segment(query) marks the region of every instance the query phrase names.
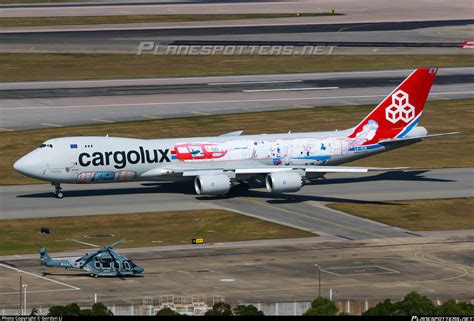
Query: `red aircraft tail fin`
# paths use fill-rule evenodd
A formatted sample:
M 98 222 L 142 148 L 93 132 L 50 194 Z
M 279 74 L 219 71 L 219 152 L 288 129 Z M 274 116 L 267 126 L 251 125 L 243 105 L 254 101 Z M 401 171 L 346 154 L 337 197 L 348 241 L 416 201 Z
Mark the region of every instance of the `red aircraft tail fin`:
M 437 68 L 419 68 L 413 72 L 390 94 L 361 122 L 355 127 L 353 132 L 347 137 L 355 139 L 359 137 L 364 140 L 361 145 L 366 145 L 376 143 L 381 140 L 391 139 L 404 136 L 417 124 L 421 116 L 426 101 L 437 72 Z

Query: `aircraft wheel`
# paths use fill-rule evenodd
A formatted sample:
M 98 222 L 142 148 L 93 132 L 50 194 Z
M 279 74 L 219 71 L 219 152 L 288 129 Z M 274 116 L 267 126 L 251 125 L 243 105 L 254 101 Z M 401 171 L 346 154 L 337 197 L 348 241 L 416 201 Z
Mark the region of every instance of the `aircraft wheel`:
M 90 273 L 90 277 L 94 277 L 94 274 L 92 273 Z
M 93 276 L 96 278 L 100 277 L 96 274 Z
M 56 192 L 56 197 L 60 199 L 62 199 L 64 196 L 62 192 L 58 192 L 57 194 Z

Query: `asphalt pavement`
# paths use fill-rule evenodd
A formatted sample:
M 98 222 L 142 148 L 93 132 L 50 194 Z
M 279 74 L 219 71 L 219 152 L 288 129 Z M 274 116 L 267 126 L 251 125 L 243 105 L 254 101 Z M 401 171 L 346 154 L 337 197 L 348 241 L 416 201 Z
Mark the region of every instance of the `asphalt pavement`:
M 359 175 L 328 174 L 326 180 L 318 180 L 314 184 L 305 186 L 298 193 L 284 194 L 271 194 L 261 187 L 247 191 L 236 191 L 227 197 L 205 197 L 195 195 L 192 183 L 129 183 L 86 185 L 64 185 L 64 199 L 56 199 L 51 195 L 52 187 L 44 184 L 34 185 L 0 186 L 1 204 L 0 211 L 2 219 L 131 213 L 136 212 L 169 211 L 216 208 L 226 209 L 262 219 L 324 235 L 347 239 L 360 239 L 411 236 L 412 232 L 370 221 L 326 208 L 324 204 L 338 202 L 388 202 L 394 200 L 474 197 L 474 168 L 453 168 L 451 169 L 415 170 Z
M 4 83 L 0 84 L 0 96 L 13 98 L 0 99 L 0 130 L 4 131 L 136 120 L 183 117 L 272 110 L 310 108 L 321 106 L 342 106 L 378 103 L 396 87 L 413 70 L 384 70 L 376 71 L 280 74 L 235 76 L 166 78 L 156 79 L 131 79 Z M 435 81 L 429 100 L 473 98 L 472 66 L 465 68 L 444 68 L 439 70 L 439 80 Z

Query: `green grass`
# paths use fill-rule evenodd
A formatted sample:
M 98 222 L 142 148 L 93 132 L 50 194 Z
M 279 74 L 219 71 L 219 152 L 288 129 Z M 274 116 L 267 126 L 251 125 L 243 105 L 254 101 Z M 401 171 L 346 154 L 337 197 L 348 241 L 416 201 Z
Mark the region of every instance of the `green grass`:
M 12 54 L 2 53 L 0 57 L 0 81 L 5 82 L 11 81 L 85 79 L 101 79 L 124 78 L 226 75 L 307 72 L 345 71 L 362 70 L 374 70 L 400 68 L 437 67 L 474 66 L 474 55 L 319 55 L 271 56 L 253 55 L 231 56 L 222 55 L 206 56 L 179 56 L 119 54 L 66 54 L 18 53 Z
M 24 17 L 0 18 L 0 27 L 36 26 L 59 25 L 85 25 L 108 24 L 146 23 L 179 22 L 207 21 L 230 20 L 268 19 L 275 18 L 297 17 L 296 13 L 277 13 L 273 14 L 181 14 L 159 15 L 128 15 L 106 16 L 69 16 L 47 17 Z M 304 13 L 299 15 L 300 17 L 331 16 L 337 14 L 321 13 Z
M 244 130 L 246 134 L 276 133 L 311 131 L 320 131 L 349 128 L 355 125 L 373 109 L 374 105 L 360 106 L 321 107 L 310 109 L 249 113 L 143 121 L 128 122 L 40 129 L 0 133 L 0 184 L 20 184 L 39 183 L 39 181 L 27 178 L 15 172 L 12 167 L 13 163 L 23 155 L 35 148 L 42 142 L 53 137 L 94 135 L 101 136 L 109 135 L 149 139 L 198 136 L 211 136 L 237 130 Z M 474 166 L 474 141 L 473 110 L 474 98 L 464 100 L 432 101 L 427 103 L 420 124 L 433 133 L 459 131 L 458 135 L 427 139 L 421 143 L 351 163 L 355 166 L 367 166 L 386 167 L 407 166 L 417 168 L 464 167 Z
M 311 237 L 318 236 L 312 233 L 257 219 L 238 214 L 230 211 L 210 209 L 206 210 L 120 214 L 92 216 L 82 216 L 28 219 L 2 220 L 0 226 L 0 255 L 6 255 L 28 253 L 34 253 L 38 249 L 33 245 L 37 242 L 47 247 L 51 251 L 56 252 L 81 248 L 86 246 L 64 240 L 68 238 L 76 239 L 100 245 L 107 245 L 125 237 L 126 241 L 118 247 L 145 247 L 182 244 L 191 244 L 193 238 L 202 237 L 206 243 L 269 239 L 277 239 Z M 43 235 L 39 233 L 40 227 L 50 227 L 50 235 Z
M 328 205 L 328 207 L 354 215 L 406 229 L 417 231 L 451 230 L 474 229 L 474 198 L 459 198 L 455 199 L 417 200 L 391 202 L 389 204 L 357 203 L 333 203 Z

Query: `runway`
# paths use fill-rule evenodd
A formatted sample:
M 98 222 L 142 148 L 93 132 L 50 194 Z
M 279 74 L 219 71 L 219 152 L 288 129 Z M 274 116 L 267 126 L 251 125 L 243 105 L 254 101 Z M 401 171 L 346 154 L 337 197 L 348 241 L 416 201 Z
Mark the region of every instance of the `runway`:
M 162 47 L 186 45 L 203 46 L 320 46 L 337 46 L 337 54 L 373 54 L 373 48 L 384 54 L 403 53 L 410 54 L 468 54 L 468 51 L 460 49 L 462 44 L 472 36 L 472 27 L 474 20 L 470 17 L 451 19 L 444 17 L 440 19 L 430 19 L 426 17 L 410 20 L 401 19 L 389 20 L 381 19 L 373 21 L 373 16 L 367 15 L 364 20 L 346 18 L 352 15 L 338 15 L 340 16 L 253 19 L 182 22 L 139 23 L 117 24 L 49 26 L 25 26 L 0 28 L 0 52 L 99 53 L 121 53 L 136 54 L 140 41 L 154 41 Z
M 346 214 L 326 208 L 323 204 L 337 202 L 374 202 L 398 200 L 467 197 L 474 197 L 474 168 L 454 168 L 453 169 L 411 170 L 402 172 L 380 173 L 366 175 L 328 174 L 326 180 L 318 180 L 314 184 L 305 186 L 298 193 L 274 195 L 268 193 L 261 187 L 247 191 L 238 191 L 224 198 L 196 196 L 191 183 L 170 184 L 164 183 L 128 183 L 97 185 L 64 185 L 65 198 L 60 200 L 52 198 L 51 186 L 45 185 L 0 186 L 1 204 L 1 219 L 66 216 L 162 211 L 220 208 L 231 210 L 247 215 L 313 232 L 321 235 L 344 239 L 364 239 L 413 236 L 413 232 L 385 225 Z
M 321 282 L 322 294 L 327 297 L 331 288 L 334 300 L 346 302 L 349 298 L 354 306 L 357 300 L 362 304 L 367 298 L 371 306 L 385 298 L 398 299 L 411 291 L 417 291 L 435 300 L 453 298 L 470 301 L 473 293 L 467 285 L 473 282 L 472 257 L 466 254 L 471 249 L 474 238 L 472 230 L 455 233 L 446 232 L 437 235 L 357 241 L 320 239 L 316 238 L 242 242 L 196 246 L 177 246 L 119 250 L 145 269 L 144 276 L 120 279 L 104 278 L 94 279 L 81 272 L 47 268 L 39 265 L 37 255 L 30 255 L 11 257 L 0 257 L 0 304 L 8 309 L 17 308 L 18 292 L 18 269 L 23 275 L 23 282 L 28 284 L 28 305 L 47 307 L 51 302 L 62 304 L 73 302 L 89 306 L 96 292 L 100 301 L 108 305 L 142 305 L 145 297 L 153 298 L 153 303 L 158 306 L 160 296 L 166 295 L 185 296 L 197 295 L 212 300 L 212 296 L 223 296 L 228 303 L 250 303 L 310 301 L 317 295 L 318 286 L 316 264 L 321 266 Z M 52 257 L 65 257 L 77 253 L 54 253 Z
M 413 70 L 387 70 L 377 71 L 260 75 L 246 76 L 196 77 L 149 79 L 132 79 L 7 83 L 0 84 L 0 115 L 0 126 L 2 131 L 109 122 L 197 116 L 219 114 L 288 109 L 312 108 L 316 106 L 371 104 L 377 103 L 393 90 L 393 88 Z M 440 69 L 429 98 L 430 100 L 473 98 L 473 67 L 464 68 L 446 68 Z
M 441 1 L 420 2 L 404 0 L 395 2 L 387 0 L 379 1 L 375 4 L 369 0 L 363 0 L 356 2 L 341 0 L 327 2 L 318 0 L 316 1 L 253 1 L 236 3 L 229 1 L 198 1 L 203 3 L 170 4 L 162 3 L 147 3 L 131 2 L 120 5 L 108 4 L 96 5 L 98 4 L 65 6 L 60 4 L 38 6 L 32 5 L 18 6 L 6 5 L 2 10 L 2 17 L 77 16 L 163 14 L 207 14 L 212 13 L 217 14 L 234 13 L 267 13 L 326 12 L 332 8 L 338 13 L 344 13 L 346 16 L 335 16 L 329 17 L 333 22 L 338 23 L 350 21 L 357 22 L 426 20 L 443 19 L 471 19 L 471 5 L 470 1 L 463 0 L 452 3 Z
M 80 97 L 103 96 L 144 95 L 173 94 L 208 93 L 244 92 L 287 91 L 330 90 L 345 88 L 362 88 L 383 86 L 385 84 L 392 84 L 401 83 L 404 79 L 403 77 L 395 78 L 382 76 L 370 78 L 364 77 L 323 79 L 325 80 L 312 79 L 302 80 L 304 79 L 274 81 L 226 82 L 216 83 L 153 85 L 110 86 L 100 87 L 78 88 L 20 89 L 0 90 L 0 99 L 50 98 L 57 97 Z M 459 84 L 474 83 L 474 74 L 457 74 L 455 75 L 443 75 L 437 76 L 436 85 L 452 85 Z
M 340 47 L 355 47 L 359 41 L 363 46 L 398 47 L 458 47 L 468 39 L 469 29 L 474 23 L 474 19 L 452 20 L 406 21 L 384 22 L 313 23 L 308 18 L 292 23 L 280 18 L 260 20 L 244 20 L 214 21 L 195 23 L 149 23 L 139 24 L 48 26 L 20 27 L 8 27 L 0 28 L 1 51 L 7 51 L 8 47 L 31 46 L 73 47 L 78 48 L 82 46 L 92 52 L 92 48 L 104 50 L 108 46 L 109 50 L 124 51 L 127 46 L 136 49 L 140 41 L 160 41 L 164 44 L 178 45 L 187 44 L 220 45 L 223 41 L 228 45 L 265 45 L 261 40 L 272 41 L 274 45 L 336 45 Z M 367 43 L 368 39 L 375 44 Z M 436 32 L 430 33 L 431 28 Z

